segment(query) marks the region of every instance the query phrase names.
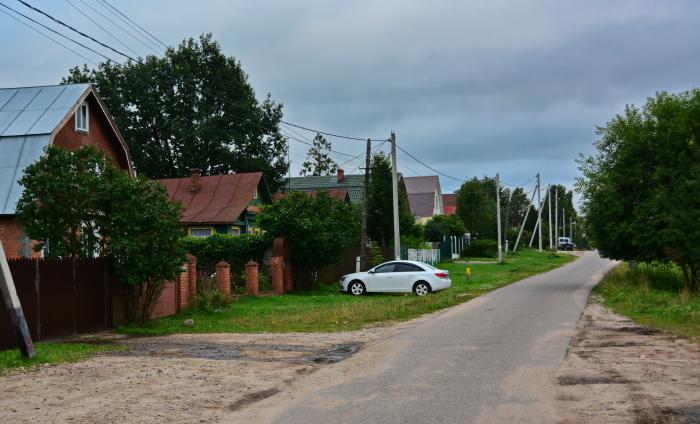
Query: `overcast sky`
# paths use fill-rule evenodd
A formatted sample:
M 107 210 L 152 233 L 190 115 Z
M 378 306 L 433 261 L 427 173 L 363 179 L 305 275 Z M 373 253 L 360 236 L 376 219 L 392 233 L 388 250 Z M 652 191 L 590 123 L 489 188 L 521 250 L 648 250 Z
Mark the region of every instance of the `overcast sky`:
M 700 85 L 700 1 L 585 0 L 471 1 L 406 0 L 348 1 L 197 1 L 111 0 L 112 4 L 169 45 L 211 31 L 226 53 L 240 60 L 260 99 L 267 93 L 284 105 L 284 119 L 310 127 L 361 137 L 386 137 L 395 129 L 399 145 L 443 173 L 459 178 L 501 173 L 503 180 L 512 184 L 529 183 L 539 171 L 544 183 L 555 182 L 572 185 L 578 173 L 574 160 L 579 153 L 592 153 L 596 125 L 603 125 L 628 104 L 641 104 L 657 91 L 681 91 Z M 0 13 L 0 87 L 57 84 L 68 68 L 85 61 Z M 26 0 L 111 44 L 116 43 L 63 0 Z M 109 28 L 125 43 L 141 54 L 151 53 L 138 42 L 113 27 L 79 0 L 68 0 Z M 435 174 L 401 153 L 398 168 L 407 175 Z M 359 155 L 365 143 L 331 139 L 335 150 Z M 291 141 L 293 173 L 297 174 L 308 146 Z M 444 192 L 452 192 L 460 183 L 441 177 Z M 14 0 L 1 1 L 34 17 L 39 17 Z M 345 165 L 346 172 L 357 172 L 358 160 Z M 95 0 L 84 0 L 103 13 L 109 13 Z

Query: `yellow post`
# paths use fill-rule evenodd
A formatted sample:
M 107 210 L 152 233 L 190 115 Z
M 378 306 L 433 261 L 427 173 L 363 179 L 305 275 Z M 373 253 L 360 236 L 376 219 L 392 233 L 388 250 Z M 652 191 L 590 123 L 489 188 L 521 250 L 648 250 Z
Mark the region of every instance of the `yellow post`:
M 467 278 L 471 278 L 471 269 L 472 268 L 468 267 L 467 266 L 466 271 Z

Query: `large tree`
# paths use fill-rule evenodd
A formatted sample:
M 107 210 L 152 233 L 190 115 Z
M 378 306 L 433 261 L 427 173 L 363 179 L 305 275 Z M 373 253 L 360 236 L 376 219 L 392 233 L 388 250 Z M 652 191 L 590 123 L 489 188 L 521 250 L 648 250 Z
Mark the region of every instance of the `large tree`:
M 337 165 L 330 155 L 331 151 L 331 143 L 324 138 L 319 132 L 315 137 L 312 145 L 307 153 L 306 159 L 302 166 L 301 175 L 308 176 L 314 176 L 331 175 L 337 171 Z
M 457 192 L 456 207 L 456 214 L 461 218 L 465 225 L 467 230 L 474 236 L 484 239 L 496 239 L 496 195 L 495 180 L 485 177 L 480 180 L 475 177 L 462 184 Z M 507 201 L 507 197 L 504 200 L 502 192 L 502 207 L 505 207 L 503 200 Z M 504 208 L 501 212 L 505 212 Z
M 179 228 L 180 206 L 170 201 L 162 185 L 144 178 L 134 178 L 116 167 L 93 146 L 86 146 L 74 152 L 55 147 L 50 147 L 42 159 L 27 167 L 20 182 L 25 188 L 17 206 L 17 215 L 28 237 L 38 242 L 33 249 L 42 250 L 47 258 L 84 258 L 98 255 L 111 257 L 116 275 L 125 286 L 128 319 L 141 324 L 149 319 L 165 281 L 173 279 L 179 272 L 185 255 L 179 244 Z
M 579 168 L 583 175 L 577 184 L 583 196 L 583 211 L 587 220 L 587 231 L 596 247 L 605 255 L 612 258 L 628 260 L 673 262 L 682 268 L 688 289 L 697 290 L 700 271 L 700 169 L 700 90 L 695 89 L 679 94 L 660 93 L 649 99 L 642 109 L 629 105 L 623 114 L 617 116 L 597 131 L 601 138 L 596 144 L 597 153 L 579 160 Z
M 368 232 L 370 239 L 377 242 L 383 247 L 393 244 L 393 219 L 391 161 L 385 154 L 379 152 L 372 157 L 368 202 Z M 420 235 L 420 229 L 417 224 L 408 204 L 408 200 L 404 192 L 399 191 L 399 228 L 401 237 L 416 237 Z
M 295 282 L 304 289 L 319 284 L 318 278 L 323 268 L 336 262 L 344 256 L 349 248 L 359 242 L 359 216 L 356 209 L 345 202 L 334 199 L 326 192 L 320 191 L 314 196 L 301 192 L 291 192 L 274 204 L 264 206 L 256 221 L 259 226 L 268 235 L 273 237 L 282 236 L 288 240 L 297 273 L 301 275 L 302 281 Z
M 168 48 L 163 57 L 149 56 L 138 62 L 128 61 L 123 68 L 110 62 L 102 63 L 95 69 L 74 67 L 64 79 L 63 83 L 93 82 L 126 140 L 138 172 L 151 178 L 187 176 L 191 168 L 200 168 L 204 174 L 263 171 L 271 190 L 276 191 L 289 166 L 286 160 L 287 144 L 279 129 L 283 106 L 274 102 L 268 94 L 262 101 L 258 101 L 245 73 L 236 59 L 225 55 L 209 33 L 197 40 L 185 39 L 177 48 Z

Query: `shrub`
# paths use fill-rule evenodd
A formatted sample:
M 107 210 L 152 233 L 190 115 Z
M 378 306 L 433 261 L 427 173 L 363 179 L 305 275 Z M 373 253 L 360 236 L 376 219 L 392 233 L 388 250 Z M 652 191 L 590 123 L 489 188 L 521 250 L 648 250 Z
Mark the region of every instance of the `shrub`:
M 461 254 L 462 257 L 495 257 L 498 252 L 498 246 L 496 240 L 474 240 Z
M 236 236 L 224 234 L 217 234 L 210 237 L 185 237 L 180 240 L 184 249 L 194 255 L 197 259 L 198 268 L 205 269 L 214 269 L 217 263 L 223 260 L 230 264 L 232 269 L 231 276 L 237 276 L 243 268 L 244 264 L 252 259 L 261 264 L 266 249 L 270 246 L 270 242 L 262 236 L 252 235 L 246 235 Z

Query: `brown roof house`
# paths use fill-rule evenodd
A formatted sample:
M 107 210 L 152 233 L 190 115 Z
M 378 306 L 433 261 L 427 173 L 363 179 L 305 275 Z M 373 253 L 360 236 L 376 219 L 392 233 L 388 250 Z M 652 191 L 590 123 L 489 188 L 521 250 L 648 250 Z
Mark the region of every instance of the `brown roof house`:
M 269 190 L 261 172 L 247 173 L 238 173 L 222 175 L 202 176 L 198 169 L 193 169 L 189 177 L 164 179 L 158 180 L 164 185 L 171 200 L 180 202 L 183 209 L 180 221 L 187 236 L 206 237 L 216 234 L 226 234 L 237 235 L 258 233 L 259 229 L 255 226 L 255 219 L 260 211 L 260 206 L 272 202 Z
M 456 203 L 457 193 L 451 194 L 443 194 L 443 205 L 444 215 L 448 216 L 456 213 Z
M 76 149 L 86 145 L 95 145 L 113 159 L 116 165 L 133 175 L 134 171 L 126 144 L 104 104 L 91 84 L 72 84 L 0 89 L 0 238 L 7 256 L 32 256 L 31 243 L 22 231 L 15 217 L 16 205 L 24 189 L 18 182 L 23 175 L 26 167 L 40 159 L 44 155 L 46 146 L 53 145 L 69 149 Z
M 444 214 L 443 203 L 443 199 L 438 176 L 418 176 L 416 177 L 405 177 L 404 179 L 410 208 L 418 223 L 425 224 L 432 216 Z

